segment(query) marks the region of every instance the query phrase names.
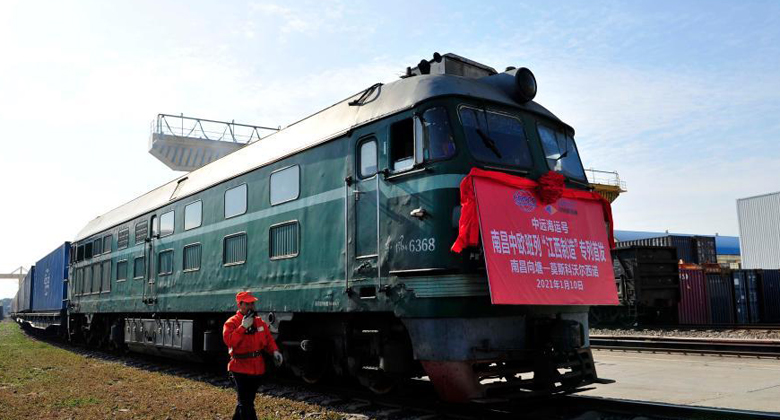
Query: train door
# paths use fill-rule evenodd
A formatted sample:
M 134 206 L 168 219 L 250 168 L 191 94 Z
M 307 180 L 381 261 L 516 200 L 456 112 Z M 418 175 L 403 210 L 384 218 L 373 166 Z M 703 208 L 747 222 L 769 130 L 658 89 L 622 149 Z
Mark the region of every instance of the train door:
M 379 149 L 377 137 L 373 135 L 365 135 L 352 144 L 352 152 L 349 159 L 351 164 L 347 165 L 351 173 L 346 177 L 346 227 L 347 231 L 346 240 L 347 259 L 345 265 L 348 290 L 357 294 L 362 298 L 375 298 L 379 282 L 378 262 L 379 258 L 379 194 L 378 153 Z
M 158 231 L 156 215 L 151 215 L 149 222 L 149 233 L 146 242 L 146 264 L 147 270 L 146 281 L 144 286 L 143 301 L 147 304 L 152 304 L 156 302 L 157 288 L 156 290 L 157 276 L 156 261 L 157 261 L 155 241 L 159 238 Z

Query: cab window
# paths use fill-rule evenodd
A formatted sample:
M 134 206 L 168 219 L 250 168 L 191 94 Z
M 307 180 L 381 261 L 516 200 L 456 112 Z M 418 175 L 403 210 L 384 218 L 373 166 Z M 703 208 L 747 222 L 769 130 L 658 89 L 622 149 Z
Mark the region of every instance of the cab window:
M 160 218 L 160 231 L 159 233 L 160 237 L 168 236 L 174 234 L 174 228 L 175 214 L 173 210 L 163 214 Z
M 560 129 L 554 129 L 539 123 L 538 128 L 539 136 L 542 144 L 549 169 L 560 173 L 568 177 L 584 181 L 586 179 L 579 155 L 574 140 L 572 136 Z
M 420 126 L 422 130 L 423 148 L 423 160 L 428 161 L 446 159 L 454 156 L 456 149 L 446 109 L 441 107 L 427 109 L 420 117 Z
M 400 121 L 393 123 L 390 128 L 390 154 L 393 171 L 400 171 L 412 168 L 414 165 L 414 135 L 413 122 L 412 118 L 407 118 Z
M 517 117 L 507 114 L 464 106 L 459 111 L 461 121 L 469 150 L 476 159 L 482 162 L 520 168 L 532 168 L 532 159 L 526 135 L 521 122 Z

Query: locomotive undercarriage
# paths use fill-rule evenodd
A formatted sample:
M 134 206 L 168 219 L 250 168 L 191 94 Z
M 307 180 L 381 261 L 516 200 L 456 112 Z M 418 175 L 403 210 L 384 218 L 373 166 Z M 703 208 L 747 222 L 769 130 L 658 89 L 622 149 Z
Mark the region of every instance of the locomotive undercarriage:
M 587 325 L 580 321 L 587 314 L 564 314 L 549 318 L 502 317 L 484 318 L 400 318 L 388 313 L 350 314 L 264 314 L 263 318 L 269 324 L 285 357 L 287 367 L 306 382 L 315 383 L 337 377 L 352 378 L 375 393 L 386 393 L 404 379 L 429 377 L 441 398 L 448 401 L 464 401 L 478 399 L 508 399 L 573 392 L 598 380 L 586 337 Z M 148 314 L 70 314 L 67 330 L 71 341 L 118 351 L 132 351 L 204 362 L 223 363 L 227 362 L 227 350 L 222 342 L 221 328 L 229 314 L 181 314 L 153 317 Z

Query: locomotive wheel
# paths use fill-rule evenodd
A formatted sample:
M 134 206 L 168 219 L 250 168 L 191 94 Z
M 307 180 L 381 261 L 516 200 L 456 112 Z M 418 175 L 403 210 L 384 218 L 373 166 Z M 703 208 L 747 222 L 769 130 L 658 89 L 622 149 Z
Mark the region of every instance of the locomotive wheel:
M 316 368 L 308 368 L 303 370 L 301 376 L 304 382 L 308 384 L 316 384 L 322 381 L 325 376 L 325 367 L 321 366 Z
M 398 383 L 397 379 L 382 372 L 377 371 L 375 372 L 365 372 L 358 378 L 361 384 L 367 388 L 373 393 L 377 395 L 385 395 L 393 391 Z
M 313 357 L 306 361 L 306 365 L 302 367 L 300 376 L 307 384 L 315 384 L 321 382 L 327 375 L 329 366 L 327 356 L 322 352 L 319 357 Z

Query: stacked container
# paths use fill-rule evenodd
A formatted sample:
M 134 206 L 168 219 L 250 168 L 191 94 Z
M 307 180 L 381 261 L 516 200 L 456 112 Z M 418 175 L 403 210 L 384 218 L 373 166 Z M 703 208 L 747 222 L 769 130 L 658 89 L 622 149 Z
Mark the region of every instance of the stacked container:
M 692 242 L 693 252 L 696 259 L 695 262 L 700 265 L 717 263 L 717 259 L 716 242 L 714 237 L 706 236 L 692 236 Z
M 704 324 L 708 323 L 708 302 L 707 298 L 704 271 L 699 267 L 687 265 L 681 265 L 679 269 L 680 287 L 680 301 L 678 307 L 678 319 L 680 324 Z
M 709 321 L 714 324 L 727 324 L 734 323 L 734 310 L 731 274 L 727 269 L 723 269 L 718 265 L 714 264 L 705 266 L 706 288 L 708 299 L 709 317 Z
M 669 235 L 659 237 L 649 238 L 618 242 L 617 247 L 640 246 L 653 246 L 674 247 L 677 251 L 677 260 L 687 264 L 701 264 L 716 263 L 717 261 L 715 238 L 707 236 L 696 236 Z
M 761 295 L 760 302 L 761 309 L 763 316 L 761 321 L 769 323 L 776 323 L 780 322 L 780 270 L 774 269 L 770 270 L 761 270 L 759 278 Z

